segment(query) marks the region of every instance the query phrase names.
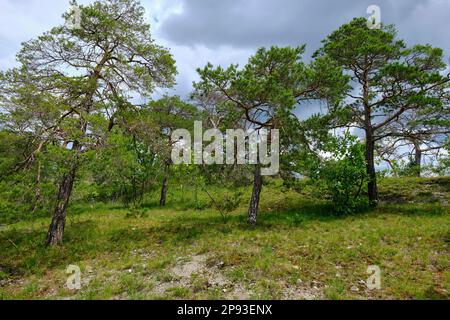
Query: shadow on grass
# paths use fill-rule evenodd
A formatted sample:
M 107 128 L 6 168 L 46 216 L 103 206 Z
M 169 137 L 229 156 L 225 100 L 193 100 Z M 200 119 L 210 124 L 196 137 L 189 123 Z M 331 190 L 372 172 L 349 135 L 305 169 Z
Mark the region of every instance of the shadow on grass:
M 300 202 L 287 204 L 284 209 L 269 210 L 265 210 L 261 212 L 258 218 L 258 225 L 254 227 L 248 225 L 244 211 L 230 216 L 228 222 L 224 223 L 218 212 L 216 217 L 210 215 L 191 217 L 193 216 L 178 216 L 164 225 L 149 228 L 146 233 L 156 236 L 161 243 L 170 242 L 176 245 L 188 241 L 194 240 L 206 233 L 219 235 L 232 233 L 261 232 L 271 231 L 279 229 L 299 228 L 306 227 L 309 222 L 319 221 L 324 222 L 329 222 L 349 219 L 354 220 L 365 219 L 387 214 L 395 214 L 408 216 L 421 215 L 433 216 L 446 214 L 445 208 L 430 205 L 412 206 L 383 206 L 377 209 L 373 209 L 364 206 L 360 208 L 353 214 L 339 215 L 333 213 L 333 205 L 325 201 L 318 203 L 311 201 L 298 201 Z
M 289 201 L 284 204 L 284 208 L 278 208 L 263 207 L 259 216 L 259 222 L 256 227 L 252 227 L 247 224 L 245 211 L 231 215 L 225 224 L 219 213 L 212 214 L 211 211 L 198 212 L 194 215 L 178 212 L 167 220 L 150 227 L 132 228 L 124 216 L 123 226 L 110 229 L 103 233 L 99 232 L 99 223 L 94 220 L 71 223 L 67 225 L 63 247 L 47 248 L 43 245 L 46 234 L 46 229 L 42 228 L 38 230 L 12 229 L 0 233 L 0 250 L 2 258 L 0 262 L 0 278 L 18 277 L 24 274 L 39 274 L 50 268 L 64 268 L 69 264 L 88 259 L 95 259 L 100 254 L 111 252 L 128 253 L 133 249 L 156 244 L 161 245 L 163 250 L 176 250 L 181 246 L 208 236 L 217 237 L 235 234 L 245 237 L 252 237 L 256 233 L 278 230 L 288 230 L 292 228 L 307 228 L 308 223 L 314 221 L 321 221 L 325 222 L 344 219 L 364 219 L 372 215 L 394 214 L 413 215 L 441 215 L 446 213 L 444 208 L 434 206 L 383 206 L 373 212 L 365 208 L 355 214 L 341 216 L 332 214 L 333 210 L 332 205 L 326 202 L 303 201 Z M 174 210 L 167 208 L 168 213 Z
M 402 204 L 404 205 L 396 204 L 387 204 L 379 207 L 376 211 L 381 214 L 395 214 L 409 216 L 439 216 L 446 215 L 450 214 L 448 207 L 445 207 L 439 204 L 433 203 L 428 204 Z
M 39 273 L 48 268 L 52 268 L 78 261 L 88 252 L 92 252 L 96 246 L 91 242 L 98 230 L 97 225 L 92 221 L 83 221 L 85 222 L 72 223 L 65 233 L 64 242 L 64 246 L 60 246 L 53 248 L 47 248 L 44 244 L 47 232 L 46 229 L 34 230 L 19 230 L 13 229 L 0 233 L 0 251 L 2 255 L 2 259 L 0 265 L 0 270 L 4 277 L 13 277 L 22 275 L 28 273 Z
M 301 227 L 306 223 L 310 221 L 332 221 L 338 219 L 346 219 L 350 215 L 341 216 L 332 214 L 332 206 L 327 203 L 316 204 L 312 202 L 303 203 L 297 205 L 281 211 L 277 210 L 271 211 L 262 211 L 258 218 L 258 225 L 253 227 L 247 224 L 247 218 L 245 213 L 241 211 L 230 216 L 226 223 L 222 218 L 218 212 L 214 217 L 209 214 L 204 216 L 198 215 L 194 217 L 187 215 L 179 215 L 163 225 L 156 226 L 146 229 L 146 235 L 156 237 L 155 240 L 161 243 L 171 243 L 175 245 L 195 240 L 205 234 L 209 234 L 219 236 L 236 232 L 240 234 L 270 231 L 295 227 Z M 355 218 L 368 211 L 367 210 L 363 210 L 353 215 Z

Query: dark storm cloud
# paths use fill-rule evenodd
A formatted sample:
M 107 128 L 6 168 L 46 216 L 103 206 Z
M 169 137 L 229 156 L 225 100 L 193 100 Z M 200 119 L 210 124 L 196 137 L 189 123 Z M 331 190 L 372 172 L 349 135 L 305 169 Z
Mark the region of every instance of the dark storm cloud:
M 201 45 L 214 48 L 226 45 L 238 48 L 255 48 L 260 46 L 277 45 L 297 45 L 305 43 L 310 47 L 309 51 L 318 47 L 322 39 L 340 25 L 357 16 L 369 16 L 366 12 L 368 5 L 375 4 L 381 7 L 382 22 L 396 24 L 402 37 L 412 44 L 419 43 L 429 43 L 444 48 L 447 53 L 450 46 L 450 38 L 445 34 L 450 28 L 450 20 L 447 16 L 450 12 L 450 0 L 349 0 L 335 1 L 311 0 L 183 0 L 183 10 L 181 14 L 173 15 L 166 20 L 161 27 L 162 35 L 173 43 L 190 46 Z

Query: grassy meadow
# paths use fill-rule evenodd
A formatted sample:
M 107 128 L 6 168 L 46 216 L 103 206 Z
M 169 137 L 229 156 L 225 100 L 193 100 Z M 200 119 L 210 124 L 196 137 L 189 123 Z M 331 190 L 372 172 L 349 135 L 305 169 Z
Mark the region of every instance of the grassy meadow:
M 446 299 L 450 298 L 450 261 L 449 257 L 450 229 L 450 178 L 423 179 L 417 178 L 382 180 L 380 188 L 382 203 L 375 211 L 364 211 L 348 216 L 335 216 L 329 203 L 307 188 L 298 193 L 284 189 L 279 181 L 273 180 L 264 186 L 258 227 L 253 228 L 246 225 L 246 206 L 251 190 L 243 189 L 245 196 L 241 206 L 225 221 L 218 212 L 207 205 L 208 199 L 202 192 L 198 192 L 196 202 L 206 204 L 196 209 L 191 206 L 195 196 L 193 190 L 170 189 L 168 206 L 162 210 L 156 204 L 156 193 L 137 214 L 118 204 L 74 204 L 69 210 L 63 247 L 47 248 L 43 245 L 50 218 L 41 217 L 0 227 L 0 299 L 7 299 Z M 69 290 L 66 284 L 68 276 L 65 269 L 71 264 L 81 267 L 81 290 Z M 381 268 L 381 289 L 369 290 L 366 285 L 367 267 L 375 264 Z M 225 190 L 213 190 L 217 193 Z

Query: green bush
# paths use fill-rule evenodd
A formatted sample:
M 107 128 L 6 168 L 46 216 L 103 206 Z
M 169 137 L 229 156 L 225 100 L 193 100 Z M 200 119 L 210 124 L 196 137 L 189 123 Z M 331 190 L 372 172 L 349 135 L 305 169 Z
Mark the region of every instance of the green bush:
M 310 175 L 313 183 L 319 187 L 319 192 L 322 192 L 331 199 L 334 205 L 334 209 L 337 214 L 348 214 L 353 213 L 360 207 L 366 205 L 366 197 L 364 197 L 364 190 L 367 180 L 365 160 L 365 150 L 364 145 L 359 142 L 358 138 L 346 133 L 344 136 L 330 139 L 326 144 L 324 150 L 326 155 L 311 162 Z
M 234 193 L 230 194 L 225 194 L 220 201 L 216 201 L 214 202 L 214 206 L 220 213 L 224 221 L 226 222 L 229 220 L 230 214 L 238 208 L 239 208 L 240 204 L 242 200 L 243 193 L 240 191 L 235 191 Z

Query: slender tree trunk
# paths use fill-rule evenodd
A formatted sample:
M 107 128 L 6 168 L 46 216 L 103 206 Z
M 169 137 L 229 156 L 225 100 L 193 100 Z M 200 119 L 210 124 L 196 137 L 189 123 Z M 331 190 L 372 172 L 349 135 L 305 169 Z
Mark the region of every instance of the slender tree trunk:
M 35 194 L 35 198 L 33 207 L 32 212 L 34 213 L 39 205 L 39 204 L 41 201 L 41 176 L 42 166 L 41 161 L 38 161 L 37 175 L 36 178 Z
M 162 186 L 161 196 L 160 201 L 160 206 L 165 206 L 166 204 L 167 193 L 168 187 L 168 179 L 166 175 L 163 179 Z
M 52 246 L 61 245 L 63 241 L 63 237 L 66 220 L 67 208 L 73 188 L 74 183 L 78 166 L 78 162 L 75 158 L 70 169 L 63 177 L 59 187 L 59 191 L 58 195 L 55 209 L 52 221 L 48 231 L 46 243 L 47 246 Z
M 389 159 L 385 158 L 383 160 L 388 164 L 391 169 L 393 176 L 398 178 L 398 173 L 396 169 L 392 163 L 393 162 Z
M 417 144 L 419 143 L 414 143 L 415 148 L 415 152 L 414 165 L 415 173 L 419 178 L 421 175 L 421 171 L 422 155 L 422 151 L 420 147 L 421 146 Z
M 254 182 L 253 191 L 249 208 L 248 215 L 248 223 L 251 225 L 255 226 L 257 223 L 257 218 L 260 199 L 260 196 L 262 188 L 262 183 L 261 168 L 259 164 L 255 166 L 254 178 Z
M 369 203 L 371 207 L 377 207 L 379 199 L 378 192 L 376 172 L 375 165 L 375 155 L 374 157 L 375 144 L 372 131 L 368 130 L 366 134 L 366 164 L 368 179 L 368 193 Z
M 168 177 L 170 165 L 166 163 L 164 173 L 165 175 L 163 179 L 162 186 L 160 201 L 160 206 L 165 206 L 166 204 L 167 195 L 168 189 Z
M 374 130 L 372 124 L 372 112 L 370 104 L 370 86 L 368 72 L 367 67 L 364 72 L 363 78 L 364 116 L 364 122 L 366 134 L 366 169 L 368 177 L 368 193 L 369 205 L 372 207 L 377 207 L 379 199 L 378 194 L 377 179 L 376 175 L 375 162 L 375 145 Z M 368 59 L 366 56 L 366 66 L 368 63 Z

